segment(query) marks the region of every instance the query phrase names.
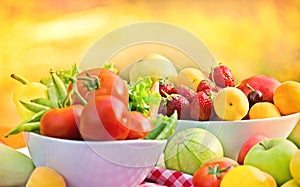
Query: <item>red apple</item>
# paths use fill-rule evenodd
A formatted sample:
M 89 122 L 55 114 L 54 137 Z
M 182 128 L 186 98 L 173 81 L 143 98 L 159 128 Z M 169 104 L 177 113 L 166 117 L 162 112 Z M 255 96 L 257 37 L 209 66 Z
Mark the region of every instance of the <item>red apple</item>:
M 258 90 L 262 93 L 264 102 L 269 102 L 273 103 L 273 95 L 275 90 L 280 84 L 280 82 L 276 79 L 274 77 L 263 75 L 256 75 L 243 80 L 242 80 L 238 86 L 238 88 L 242 90 L 245 94 L 247 96 L 252 91 L 251 86 L 254 90 Z
M 256 135 L 251 137 L 250 137 L 242 146 L 239 153 L 237 162 L 241 165 L 244 163 L 244 160 L 249 150 L 255 145 L 263 140 L 267 139 L 269 138 L 263 135 Z

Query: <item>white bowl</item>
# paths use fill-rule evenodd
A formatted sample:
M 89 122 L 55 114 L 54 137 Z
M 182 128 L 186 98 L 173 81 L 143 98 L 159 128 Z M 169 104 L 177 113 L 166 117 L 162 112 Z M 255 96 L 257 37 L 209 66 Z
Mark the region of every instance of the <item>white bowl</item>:
M 185 120 L 179 120 L 176 128 L 175 133 L 184 129 L 196 127 L 205 129 L 216 135 L 222 144 L 224 151 L 224 155 L 235 160 L 237 159 L 240 149 L 245 141 L 251 137 L 255 135 L 263 135 L 269 138 L 287 138 L 290 133 L 298 122 L 300 118 L 300 113 L 296 113 L 289 115 L 280 117 L 260 119 L 247 120 L 227 121 L 204 121 L 204 122 Z
M 85 186 L 94 187 L 98 186 L 105 187 L 121 186 L 128 187 L 137 186 L 144 180 L 151 170 L 156 164 L 165 147 L 167 140 L 133 140 L 113 141 L 93 142 L 69 140 L 60 139 L 48 137 L 33 133 L 25 133 L 25 137 L 30 155 L 33 161 L 36 166 L 46 166 L 54 169 L 63 175 L 66 181 L 68 187 L 78 187 Z

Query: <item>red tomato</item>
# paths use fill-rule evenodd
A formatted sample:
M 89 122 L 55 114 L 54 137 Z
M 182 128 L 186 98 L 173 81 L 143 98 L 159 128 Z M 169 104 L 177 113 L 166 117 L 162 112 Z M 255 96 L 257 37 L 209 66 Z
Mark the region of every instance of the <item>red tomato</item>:
M 42 117 L 40 121 L 40 132 L 42 135 L 59 138 L 68 139 L 79 139 L 81 138 L 77 124 L 79 124 L 80 118 L 81 113 L 83 109 L 83 106 L 79 105 L 73 105 L 68 107 L 60 108 L 54 108 L 47 111 Z
M 194 187 L 219 187 L 220 185 L 220 183 L 224 176 L 227 172 L 234 168 L 234 167 L 231 163 L 223 161 L 216 161 L 214 162 L 209 162 L 203 165 L 198 169 L 196 171 L 193 176 L 192 182 Z
M 101 95 L 95 97 L 89 101 L 83 110 L 80 121 L 80 127 L 79 129 L 82 136 L 85 140 L 95 140 L 99 141 L 112 140 L 124 140 L 128 135 L 130 131 L 128 127 L 130 123 L 131 117 L 126 105 L 119 99 L 117 97 L 109 95 Z
M 113 95 L 121 100 L 127 107 L 129 98 L 128 90 L 126 84 L 122 78 L 110 70 L 103 68 L 93 68 L 95 69 L 90 69 L 86 71 L 82 72 L 77 75 L 77 78 L 83 77 L 87 77 L 86 73 L 87 73 L 92 76 L 97 76 L 99 79 L 99 84 L 100 82 L 99 88 L 93 91 L 89 91 L 85 85 L 87 82 L 82 80 L 78 80 L 77 83 L 77 87 L 79 92 L 83 98 L 87 100 L 87 101 L 96 96 L 101 95 Z M 75 105 L 76 103 L 80 103 L 76 97 L 75 97 L 74 101 Z
M 136 139 L 143 138 L 153 129 L 153 125 L 149 119 L 140 112 L 136 111 L 132 111 L 130 112 L 131 116 L 131 122 L 129 125 L 130 131 L 128 136 L 127 139 Z

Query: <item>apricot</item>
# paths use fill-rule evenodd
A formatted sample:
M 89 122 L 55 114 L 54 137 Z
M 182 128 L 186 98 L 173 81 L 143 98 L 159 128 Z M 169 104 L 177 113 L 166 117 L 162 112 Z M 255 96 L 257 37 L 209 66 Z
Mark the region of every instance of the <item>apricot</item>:
M 287 115 L 295 113 L 300 112 L 300 83 L 295 81 L 288 81 L 284 82 L 277 87 L 274 93 L 274 103 L 278 108 L 282 115 Z
M 27 181 L 26 187 L 55 187 L 66 187 L 66 183 L 62 175 L 53 169 L 52 169 L 48 167 L 36 167 L 29 178 L 28 183 Z

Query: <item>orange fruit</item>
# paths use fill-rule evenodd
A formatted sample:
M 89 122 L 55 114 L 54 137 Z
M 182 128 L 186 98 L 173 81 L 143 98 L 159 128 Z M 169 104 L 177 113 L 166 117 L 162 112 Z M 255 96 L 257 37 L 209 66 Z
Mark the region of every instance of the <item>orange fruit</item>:
M 250 108 L 249 113 L 249 118 L 252 119 L 258 119 L 267 118 L 276 117 L 280 117 L 281 115 L 277 107 L 273 104 L 269 102 L 260 102 L 256 103 Z
M 56 171 L 48 167 L 36 167 L 32 173 L 26 185 L 26 187 L 66 187 L 66 183 L 62 175 L 60 174 Z
M 274 102 L 274 103 L 278 108 L 281 113 L 281 114 L 286 115 L 295 113 L 300 112 L 300 83 L 295 81 L 288 81 L 281 83 L 275 90 L 273 98 Z

